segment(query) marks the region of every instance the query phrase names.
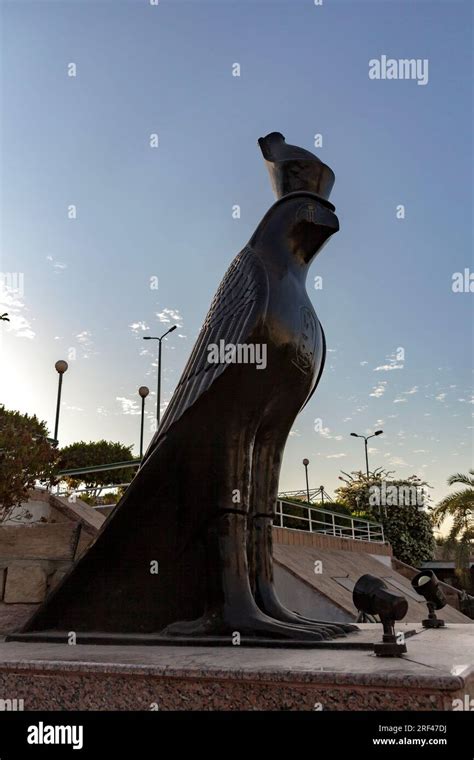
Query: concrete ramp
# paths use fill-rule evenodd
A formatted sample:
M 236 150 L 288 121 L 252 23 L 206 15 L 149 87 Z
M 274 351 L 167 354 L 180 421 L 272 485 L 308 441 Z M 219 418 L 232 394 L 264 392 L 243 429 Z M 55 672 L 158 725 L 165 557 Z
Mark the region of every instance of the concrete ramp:
M 352 591 L 354 584 L 362 575 L 369 573 L 384 579 L 389 589 L 403 594 L 408 602 L 408 612 L 403 622 L 418 623 L 427 616 L 426 602 L 413 591 L 409 580 L 392 568 L 392 557 L 355 551 L 332 550 L 307 546 L 292 546 L 275 543 L 273 549 L 275 564 L 275 582 L 279 597 L 284 604 L 291 609 L 309 617 L 338 621 L 354 621 L 357 614 L 352 602 Z M 473 623 L 470 619 L 448 604 L 438 615 L 448 623 Z

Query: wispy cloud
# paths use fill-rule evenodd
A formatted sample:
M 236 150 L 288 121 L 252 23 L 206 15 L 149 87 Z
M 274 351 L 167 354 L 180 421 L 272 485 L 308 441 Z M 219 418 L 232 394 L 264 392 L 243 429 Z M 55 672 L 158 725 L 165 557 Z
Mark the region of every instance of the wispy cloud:
M 46 260 L 51 264 L 53 269 L 55 273 L 59 273 L 59 272 L 64 270 L 67 268 L 67 264 L 66 264 L 55 259 L 51 255 L 47 255 L 49 256 L 46 256 Z
M 471 396 L 471 397 L 467 399 L 463 398 L 459 398 L 458 401 L 462 403 L 474 404 L 474 396 Z
M 82 350 L 82 359 L 88 359 L 93 350 L 94 344 L 92 338 L 92 333 L 87 330 L 83 330 L 75 336 Z
M 89 331 L 85 330 L 80 333 L 76 335 L 76 338 L 81 345 L 87 345 L 91 343 L 91 334 Z
M 133 333 L 138 333 L 141 331 L 146 331 L 150 330 L 150 328 L 145 321 L 138 321 L 129 325 L 130 328 Z
M 156 315 L 160 323 L 167 324 L 174 322 L 180 329 L 182 326 L 182 317 L 178 310 L 168 308 L 164 308 L 161 312 L 157 312 Z
M 122 409 L 122 413 L 126 415 L 136 415 L 140 414 L 140 409 L 139 411 L 138 403 L 136 400 L 123 397 L 116 397 L 116 401 L 120 403 Z
M 331 435 L 330 428 L 328 427 L 323 427 L 323 428 L 317 431 L 324 438 L 337 440 L 339 441 L 343 439 L 343 435 Z
M 17 337 L 33 340 L 36 334 L 33 329 L 30 322 L 23 312 L 28 311 L 19 292 L 19 291 L 9 287 L 0 281 L 0 308 L 2 312 L 8 312 L 9 321 L 2 321 L 2 328 L 5 332 L 14 334 Z
M 386 372 L 405 368 L 404 365 L 400 360 L 395 354 L 392 354 L 388 356 L 387 355 L 388 363 L 375 367 L 373 371 L 381 371 Z
M 405 366 L 404 365 L 399 363 L 392 363 L 390 364 L 380 365 L 376 367 L 373 371 L 390 371 L 394 370 L 401 369 Z
M 387 381 L 380 381 L 373 389 L 371 393 L 369 395 L 372 397 L 380 398 L 384 394 L 386 389 Z
M 412 466 L 408 464 L 403 458 L 399 457 L 393 457 L 389 460 L 389 464 L 398 467 L 409 467 Z

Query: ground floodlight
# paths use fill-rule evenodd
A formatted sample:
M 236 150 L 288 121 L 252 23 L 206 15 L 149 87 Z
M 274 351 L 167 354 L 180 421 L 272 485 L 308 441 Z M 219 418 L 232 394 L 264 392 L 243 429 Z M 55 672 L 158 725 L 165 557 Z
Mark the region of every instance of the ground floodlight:
M 353 594 L 353 602 L 358 611 L 373 615 L 378 615 L 383 625 L 383 636 L 382 643 L 373 644 L 375 655 L 389 657 L 398 657 L 407 652 L 406 644 L 397 642 L 394 627 L 395 620 L 400 620 L 405 616 L 408 609 L 408 604 L 405 597 L 389 590 L 384 581 L 376 576 L 365 574 L 359 578 L 354 587 Z
M 446 606 L 446 599 L 439 585 L 438 579 L 432 570 L 422 570 L 411 581 L 412 586 L 417 593 L 425 598 L 428 608 L 428 618 L 421 621 L 424 628 L 437 628 L 446 626 L 444 620 L 438 619 L 434 610 L 439 610 Z

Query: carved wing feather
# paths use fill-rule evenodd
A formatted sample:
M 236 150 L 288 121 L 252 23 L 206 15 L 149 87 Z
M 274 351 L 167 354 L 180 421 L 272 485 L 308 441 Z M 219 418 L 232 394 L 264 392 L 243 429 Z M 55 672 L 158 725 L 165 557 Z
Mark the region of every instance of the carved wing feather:
M 318 374 L 314 383 L 311 391 L 308 397 L 305 402 L 301 408 L 299 414 L 309 402 L 317 387 L 321 378 L 324 369 L 326 358 L 326 341 L 325 334 L 323 328 L 321 324 L 318 319 L 319 326 L 321 331 L 322 339 L 322 357 L 320 366 Z
M 236 256 L 226 273 L 214 297 L 194 347 L 158 429 L 151 442 L 144 459 L 148 458 L 159 440 L 176 420 L 182 416 L 227 368 L 226 364 L 209 363 L 208 358 L 208 345 L 217 344 L 222 340 L 227 344 L 236 344 L 245 342 L 258 318 L 264 314 L 268 297 L 268 284 L 266 272 L 262 264 L 251 248 L 247 247 Z

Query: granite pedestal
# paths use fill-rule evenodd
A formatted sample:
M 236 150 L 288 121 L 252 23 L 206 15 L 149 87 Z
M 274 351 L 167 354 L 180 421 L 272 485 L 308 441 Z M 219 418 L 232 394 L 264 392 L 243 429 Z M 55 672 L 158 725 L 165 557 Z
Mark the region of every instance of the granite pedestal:
M 133 710 L 450 710 L 474 698 L 474 625 L 451 624 L 444 629 L 424 630 L 417 624 L 397 624 L 397 631 L 417 630 L 407 641 L 408 653 L 401 658 L 387 659 L 377 657 L 368 650 L 256 648 L 240 646 L 220 647 L 79 645 L 23 642 L 0 642 L 0 700 L 23 700 L 24 710 L 95 710 L 104 711 Z M 381 625 L 360 625 L 363 637 L 371 636 L 375 642 L 381 638 Z

